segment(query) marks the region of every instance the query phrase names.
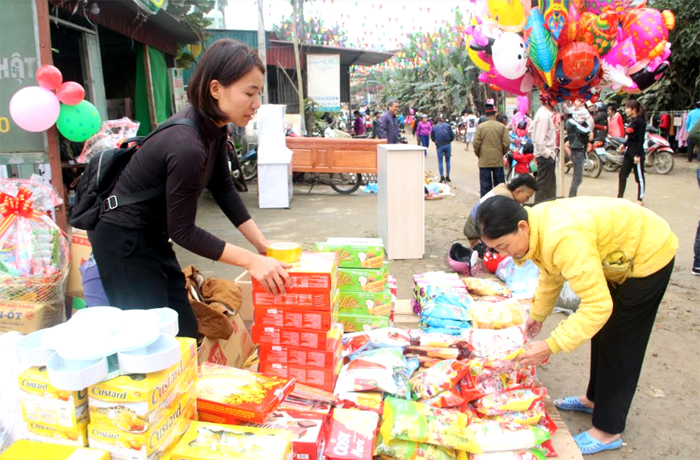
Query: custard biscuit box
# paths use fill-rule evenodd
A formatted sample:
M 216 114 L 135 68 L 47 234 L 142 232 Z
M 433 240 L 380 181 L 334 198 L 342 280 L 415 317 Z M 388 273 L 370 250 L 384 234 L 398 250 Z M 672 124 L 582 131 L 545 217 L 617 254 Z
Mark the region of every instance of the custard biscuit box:
M 388 289 L 378 292 L 366 292 L 358 291 L 340 292 L 338 299 L 338 307 L 340 313 L 346 315 L 350 314 L 357 315 L 389 316 L 392 308 L 392 298 L 391 293 Z
M 39 422 L 27 422 L 26 424 L 29 435 L 29 439 L 34 441 L 59 444 L 72 446 L 83 447 L 87 446 L 88 442 L 87 433 L 87 424 L 78 425 L 74 428 L 61 428 L 54 425 L 50 425 Z
M 196 395 L 194 382 L 191 382 L 191 389 L 180 400 L 174 401 L 166 407 L 162 417 L 154 425 L 136 428 L 127 431 L 113 424 L 105 425 L 91 422 L 88 428 L 88 435 L 90 447 L 109 451 L 113 460 L 154 460 L 159 458 L 176 443 L 187 429 L 192 420 L 196 419 Z
M 164 409 L 183 397 L 197 376 L 196 340 L 189 338 L 177 338 L 181 347 L 181 362 L 163 371 L 147 374 L 128 374 L 88 387 L 89 411 L 91 424 L 119 426 L 129 429 L 144 429 L 157 423 L 163 416 Z
M 63 445 L 47 442 L 43 442 L 24 440 L 18 440 L 0 455 L 0 460 L 110 460 L 110 456 L 108 452 L 101 450 Z
M 335 289 L 337 268 L 338 268 L 338 256 L 333 253 L 323 253 L 303 252 L 300 261 L 292 264 L 292 267 L 286 270 L 290 278 L 290 285 L 287 289 L 287 292 L 292 294 L 303 293 L 320 293 L 333 291 Z M 252 287 L 254 292 L 266 292 L 260 282 L 253 278 L 252 281 Z
M 63 429 L 75 429 L 80 425 L 84 425 L 88 423 L 87 389 L 79 391 L 67 391 L 59 390 L 50 385 L 46 367 L 30 367 L 18 376 L 23 417 L 26 422 L 37 422 Z
M 379 269 L 364 269 L 340 268 L 338 271 L 338 290 L 341 292 L 369 292 L 376 293 L 385 292 L 387 285 L 387 273 L 383 268 Z
M 339 314 L 339 321 L 343 326 L 345 333 L 359 332 L 388 327 L 391 327 L 392 322 L 389 316 L 362 315 L 348 314 Z
M 193 422 L 185 434 L 172 451 L 171 460 L 292 460 L 292 434 L 288 431 L 239 426 L 221 425 L 202 422 Z
M 380 240 L 346 239 L 339 239 L 334 239 L 329 242 L 317 243 L 315 248 L 317 252 L 334 252 L 338 254 L 339 260 L 339 267 L 344 268 L 360 268 L 379 269 L 383 267 L 384 261 L 384 246 Z

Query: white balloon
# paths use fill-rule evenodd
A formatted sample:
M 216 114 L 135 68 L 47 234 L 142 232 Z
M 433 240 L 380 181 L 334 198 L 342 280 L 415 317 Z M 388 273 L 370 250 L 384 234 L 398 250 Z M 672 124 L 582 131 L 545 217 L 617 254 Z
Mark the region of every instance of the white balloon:
M 495 42 L 492 47 L 492 59 L 497 71 L 504 77 L 510 79 L 517 79 L 524 75 L 527 71 L 527 54 L 525 45 L 522 37 L 516 33 L 508 32 L 504 32 Z

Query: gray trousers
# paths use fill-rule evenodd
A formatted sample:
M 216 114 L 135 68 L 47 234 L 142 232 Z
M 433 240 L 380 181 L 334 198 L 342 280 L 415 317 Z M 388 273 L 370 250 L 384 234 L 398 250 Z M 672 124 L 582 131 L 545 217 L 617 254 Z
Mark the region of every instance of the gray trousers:
M 585 157 L 585 150 L 577 150 L 571 149 L 571 155 L 573 166 L 573 178 L 570 189 L 569 197 L 576 197 L 578 188 L 582 182 L 583 178 L 583 173 Z

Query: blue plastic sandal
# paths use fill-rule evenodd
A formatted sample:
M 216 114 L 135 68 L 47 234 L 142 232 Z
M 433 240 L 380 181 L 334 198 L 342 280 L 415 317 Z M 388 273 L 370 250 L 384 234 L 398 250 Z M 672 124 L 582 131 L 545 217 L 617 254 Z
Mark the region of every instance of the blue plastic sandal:
M 597 440 L 588 434 L 588 432 L 581 432 L 573 438 L 583 455 L 589 455 L 611 450 L 616 450 L 621 448 L 623 442 L 621 438 L 608 444 L 605 444 Z
M 573 396 L 571 397 L 566 397 L 562 399 L 556 400 L 554 402 L 555 407 L 561 410 L 568 411 L 574 411 L 587 413 L 591 414 L 593 413 L 593 409 L 587 407 L 581 403 L 578 397 Z

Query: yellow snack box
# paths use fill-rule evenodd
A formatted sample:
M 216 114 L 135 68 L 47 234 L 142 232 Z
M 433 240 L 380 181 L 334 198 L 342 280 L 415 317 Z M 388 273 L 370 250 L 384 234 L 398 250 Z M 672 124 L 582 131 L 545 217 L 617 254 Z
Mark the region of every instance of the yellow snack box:
M 181 399 L 195 380 L 197 369 L 196 340 L 188 338 L 177 338 L 181 347 L 181 363 L 162 371 L 148 374 L 135 374 L 123 375 L 88 388 L 90 424 L 96 424 L 117 426 L 120 422 L 124 425 L 127 418 L 139 418 L 140 422 L 134 419 L 133 424 L 139 429 L 148 429 L 147 425 L 154 425 L 165 416 L 164 408 L 171 406 L 173 402 Z
M 29 439 L 34 441 L 59 444 L 80 447 L 84 447 L 88 445 L 87 430 L 87 424 L 83 424 L 73 428 L 63 428 L 38 422 L 27 422 L 27 427 L 29 434 Z
M 110 455 L 106 451 L 88 448 L 68 446 L 44 442 L 20 440 L 14 443 L 0 455 L 0 460 L 85 460 L 110 460 Z
M 88 427 L 88 435 L 90 447 L 109 451 L 113 460 L 149 460 L 153 458 L 158 458 L 178 440 L 187 429 L 192 420 L 196 418 L 196 402 L 194 384 L 183 398 L 174 402 L 159 422 L 138 432 L 135 430 L 128 432 L 112 424 L 107 425 L 91 423 Z
M 32 367 L 22 372 L 18 377 L 23 417 L 26 422 L 36 422 L 62 429 L 74 429 L 81 425 L 88 424 L 87 395 L 87 389 L 79 391 L 67 391 L 59 390 L 50 385 L 46 367 Z
M 292 460 L 292 433 L 288 431 L 226 425 L 222 425 L 200 422 L 193 422 L 187 432 L 175 447 L 171 455 L 171 460 L 221 460 L 225 459 L 236 460 Z

